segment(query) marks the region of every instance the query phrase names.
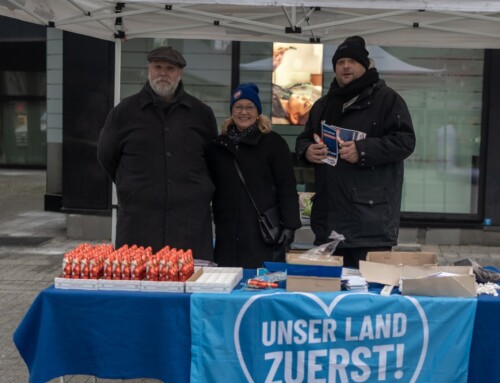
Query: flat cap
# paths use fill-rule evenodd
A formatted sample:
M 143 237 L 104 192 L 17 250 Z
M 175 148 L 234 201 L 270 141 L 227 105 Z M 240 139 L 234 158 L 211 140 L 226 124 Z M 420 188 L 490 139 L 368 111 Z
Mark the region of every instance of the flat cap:
M 149 52 L 146 59 L 150 62 L 154 60 L 163 60 L 168 61 L 182 68 L 186 67 L 186 62 L 182 54 L 173 48 L 169 46 L 164 46 L 153 49 Z

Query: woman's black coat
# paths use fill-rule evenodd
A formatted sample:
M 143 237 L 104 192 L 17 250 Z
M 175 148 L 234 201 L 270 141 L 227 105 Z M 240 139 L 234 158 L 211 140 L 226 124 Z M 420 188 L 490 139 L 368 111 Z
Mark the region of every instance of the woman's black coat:
M 235 146 L 226 135 L 220 135 L 208 149 L 208 162 L 216 189 L 213 201 L 213 208 L 216 233 L 215 254 L 215 262 L 222 266 L 235 266 L 249 268 L 261 267 L 263 261 L 273 260 L 273 246 L 264 243 L 260 234 L 256 211 L 237 173 L 233 159 L 236 158 L 251 194 L 259 209 L 263 211 L 277 204 L 280 210 L 281 219 L 285 228 L 295 229 L 301 227 L 299 212 L 298 197 L 292 159 L 287 143 L 279 134 L 272 132 L 264 134 L 257 130 L 243 139 L 239 145 Z

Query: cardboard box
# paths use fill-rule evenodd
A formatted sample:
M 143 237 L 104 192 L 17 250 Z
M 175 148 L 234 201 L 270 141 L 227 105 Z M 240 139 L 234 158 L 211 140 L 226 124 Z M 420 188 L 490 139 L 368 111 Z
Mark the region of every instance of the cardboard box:
M 141 280 L 113 280 L 99 279 L 99 290 L 122 291 L 141 291 Z
M 74 279 L 59 277 L 55 277 L 54 282 L 55 288 L 62 289 L 71 289 L 92 290 L 98 290 L 98 279 Z
M 373 282 L 391 286 L 400 286 L 401 280 L 401 294 L 406 295 L 437 296 L 464 297 L 476 297 L 475 276 L 471 266 L 438 266 L 436 253 L 428 252 L 369 252 L 366 261 L 360 261 L 360 271 L 363 277 L 369 282 Z
M 400 290 L 403 295 L 438 296 L 461 297 L 476 297 L 477 295 L 474 272 L 472 266 L 430 266 L 416 269 L 413 267 L 403 270 L 403 274 L 401 280 Z
M 304 257 L 303 252 L 291 252 L 287 254 L 287 268 L 286 291 L 314 292 L 324 292 L 339 291 L 341 288 L 341 276 L 342 272 L 343 258 L 338 256 L 308 258 Z
M 208 293 L 229 293 L 236 287 L 243 277 L 243 269 L 236 267 L 202 267 L 195 272 L 185 283 L 185 291 L 189 293 L 203 292 Z
M 341 278 L 312 277 L 302 276 L 287 276 L 286 283 L 286 290 L 292 292 L 327 292 L 340 291 L 341 287 Z
M 335 256 L 310 258 L 304 256 L 305 252 L 303 251 L 289 251 L 286 256 L 286 263 L 289 264 L 315 265 L 324 266 L 343 266 L 343 257 L 339 256 Z
M 367 255 L 366 261 L 371 262 L 399 265 L 410 265 L 414 266 L 433 265 L 438 265 L 437 255 L 433 252 L 392 252 L 388 251 L 386 252 L 369 252 Z
M 437 266 L 437 257 L 435 253 L 429 252 L 369 252 L 365 261 L 360 261 L 359 269 L 362 275 L 368 282 L 379 283 L 386 285 L 398 286 L 404 268 L 410 267 Z
M 148 292 L 164 292 L 181 293 L 185 293 L 185 282 L 181 281 L 151 281 L 146 279 L 141 281 L 141 291 Z M 199 266 L 195 266 L 193 275 L 202 268 Z
M 183 293 L 185 286 L 184 282 L 176 281 L 157 281 L 141 280 L 141 291 L 150 292 L 166 292 Z

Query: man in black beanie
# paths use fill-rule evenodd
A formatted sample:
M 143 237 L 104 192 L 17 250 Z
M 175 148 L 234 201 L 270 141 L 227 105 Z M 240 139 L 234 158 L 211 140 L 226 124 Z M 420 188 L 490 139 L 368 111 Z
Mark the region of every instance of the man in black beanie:
M 367 49 L 366 51 L 365 42 L 363 38 L 359 36 L 353 36 L 346 39 L 337 49 L 332 59 L 333 68 L 335 72 L 336 62 L 341 58 L 349 58 L 354 60 L 361 64 L 365 69 L 369 69 L 369 64 L 370 62 L 368 57 L 369 55 Z
M 311 227 L 315 235 L 315 245 L 327 243 L 332 230 L 343 235 L 346 239 L 338 245 L 335 254 L 344 257 L 344 267 L 359 267 L 359 260 L 364 260 L 368 251 L 387 251 L 397 244 L 400 219 L 400 211 L 404 169 L 403 162 L 415 149 L 415 134 L 407 105 L 397 92 L 387 86 L 371 63 L 364 39 L 357 35 L 346 39 L 336 50 L 332 60 L 335 77 L 327 94 L 316 101 L 310 112 L 304 131 L 297 137 L 296 152 L 299 159 L 304 159 L 315 167 L 315 193 L 311 217 Z M 325 143 L 315 141 L 315 135 L 322 137 L 322 122 L 329 125 L 361 132 L 356 136 L 364 139 L 339 141 L 338 158 L 336 166 L 326 165 L 327 149 Z

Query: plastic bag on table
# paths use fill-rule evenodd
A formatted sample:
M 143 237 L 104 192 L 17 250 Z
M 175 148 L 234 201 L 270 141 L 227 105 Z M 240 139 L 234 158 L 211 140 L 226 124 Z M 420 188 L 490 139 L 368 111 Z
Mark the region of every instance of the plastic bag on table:
M 334 252 L 335 252 L 336 248 L 341 241 L 345 240 L 345 237 L 341 234 L 336 233 L 338 232 L 332 231 L 329 237 L 331 241 L 323 244 L 319 246 L 311 248 L 300 255 L 300 258 L 315 259 L 323 257 L 328 257 L 333 256 Z
M 454 265 L 459 266 L 473 266 L 473 271 L 475 275 L 476 281 L 479 283 L 485 283 L 489 282 L 496 283 L 500 282 L 500 273 L 488 270 L 484 268 L 478 263 L 468 258 L 466 259 L 460 260 L 454 263 Z
M 286 281 L 286 272 L 280 271 L 276 272 L 272 272 L 261 275 L 256 276 L 247 280 L 245 286 L 245 290 L 265 289 L 285 287 L 282 283 L 280 287 L 280 282 Z

